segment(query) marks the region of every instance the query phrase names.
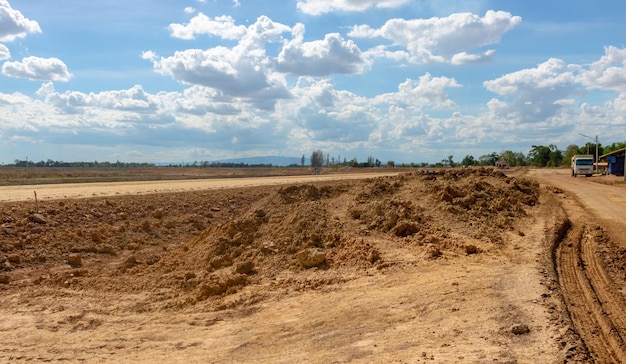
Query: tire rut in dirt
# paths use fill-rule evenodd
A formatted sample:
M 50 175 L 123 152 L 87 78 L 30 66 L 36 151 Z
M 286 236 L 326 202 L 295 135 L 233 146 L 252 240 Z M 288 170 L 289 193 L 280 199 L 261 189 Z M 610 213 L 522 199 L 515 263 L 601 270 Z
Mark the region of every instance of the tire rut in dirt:
M 571 228 L 560 245 L 557 252 L 557 270 L 567 307 L 578 332 L 584 341 L 596 362 L 603 363 L 626 363 L 625 331 L 626 316 L 622 311 L 623 303 L 613 284 L 606 274 L 597 255 L 596 243 L 590 227 L 574 222 Z

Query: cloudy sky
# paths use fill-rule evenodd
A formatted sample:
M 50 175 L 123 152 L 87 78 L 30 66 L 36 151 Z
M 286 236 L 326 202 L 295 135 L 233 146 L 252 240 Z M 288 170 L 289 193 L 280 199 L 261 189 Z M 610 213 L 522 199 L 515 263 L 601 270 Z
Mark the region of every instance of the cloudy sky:
M 365 161 L 368 156 L 399 162 L 437 162 L 452 155 L 454 160 L 508 150 L 526 154 L 533 145 L 555 144 L 560 148 L 591 141 L 580 135 L 598 136 L 603 145 L 626 140 L 626 2 L 574 0 L 483 1 L 479 0 L 109 0 L 0 0 L 0 163 L 12 163 L 15 159 L 76 161 L 181 162 L 273 155 L 300 157 L 318 148 L 332 155 Z

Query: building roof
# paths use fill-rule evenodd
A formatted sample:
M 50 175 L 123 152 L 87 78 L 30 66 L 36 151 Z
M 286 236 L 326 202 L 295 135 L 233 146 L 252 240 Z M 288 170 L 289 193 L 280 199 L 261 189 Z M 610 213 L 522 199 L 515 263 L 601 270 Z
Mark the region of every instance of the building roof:
M 606 154 L 599 156 L 599 160 L 600 159 L 612 156 L 620 155 L 625 154 L 626 150 L 626 148 L 622 148 Z

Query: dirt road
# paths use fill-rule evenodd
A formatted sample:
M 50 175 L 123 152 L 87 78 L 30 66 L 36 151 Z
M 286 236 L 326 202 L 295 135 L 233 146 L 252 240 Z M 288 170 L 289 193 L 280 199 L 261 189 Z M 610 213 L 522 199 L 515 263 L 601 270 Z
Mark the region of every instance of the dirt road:
M 624 286 L 623 272 L 611 272 L 607 262 L 618 261 L 621 266 L 626 242 L 626 188 L 616 177 L 606 176 L 598 176 L 590 178 L 572 178 L 568 170 L 532 170 L 529 174 L 544 184 L 555 186 L 567 192 L 572 198 L 562 199 L 567 217 L 563 231 L 562 240 L 555 256 L 555 262 L 564 297 L 572 319 L 591 354 L 597 362 L 608 363 L 626 363 L 626 316 L 623 292 Z M 603 232 L 608 230 L 610 238 Z
M 58 184 L 14 186 L 0 186 L 0 202 L 33 200 L 35 190 L 39 199 L 46 200 L 73 198 L 81 198 L 160 193 L 230 188 L 276 185 L 292 183 L 300 183 L 371 178 L 398 174 L 396 173 L 359 173 L 357 174 L 339 174 L 300 176 L 263 177 L 249 178 L 230 178 L 183 180 L 138 181 L 130 182 L 110 182 Z

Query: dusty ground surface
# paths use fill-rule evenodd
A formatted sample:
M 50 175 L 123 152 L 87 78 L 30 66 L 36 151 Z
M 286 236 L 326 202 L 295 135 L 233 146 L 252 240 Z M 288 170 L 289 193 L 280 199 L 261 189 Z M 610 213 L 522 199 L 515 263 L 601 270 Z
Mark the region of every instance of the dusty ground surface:
M 557 239 L 561 241 L 553 255 L 563 297 L 575 328 L 582 338 L 592 359 L 599 363 L 626 363 L 626 330 L 625 299 L 626 277 L 624 270 L 626 263 L 626 193 L 623 177 L 605 176 L 596 176 L 592 178 L 568 178 L 569 170 L 553 170 L 537 171 L 530 171 L 542 183 L 556 187 L 553 191 L 560 201 L 564 211 L 556 214 L 565 216 L 556 232 Z
M 237 187 L 253 187 L 275 185 L 281 185 L 289 183 L 299 183 L 370 178 L 389 175 L 395 175 L 399 172 L 379 172 L 369 173 L 362 172 L 358 173 L 327 173 L 316 176 L 312 174 L 288 176 L 239 177 L 202 179 L 178 180 L 163 180 L 133 181 L 121 183 L 102 182 L 88 183 L 62 183 L 35 185 L 20 185 L 0 186 L 0 202 L 17 201 L 35 201 L 35 193 L 39 200 L 74 199 L 79 198 L 115 196 L 141 195 L 161 193 L 197 191 L 213 189 L 227 189 Z
M 601 177 L 572 180 L 565 171 L 507 171 L 508 176 L 488 168 L 440 171 L 421 171 L 402 175 L 363 179 L 308 182 L 290 180 L 283 184 L 175 192 L 175 188 L 122 195 L 120 184 L 106 192 L 90 192 L 92 198 L 62 198 L 36 186 L 40 200 L 36 206 L 30 186 L 25 201 L 7 198 L 9 192 L 0 192 L 0 249 L 0 362 L 80 362 L 291 363 L 295 362 L 506 363 L 619 362 L 624 356 L 622 303 L 624 283 L 623 208 L 606 207 L 625 202 L 597 202 L 625 186 Z

